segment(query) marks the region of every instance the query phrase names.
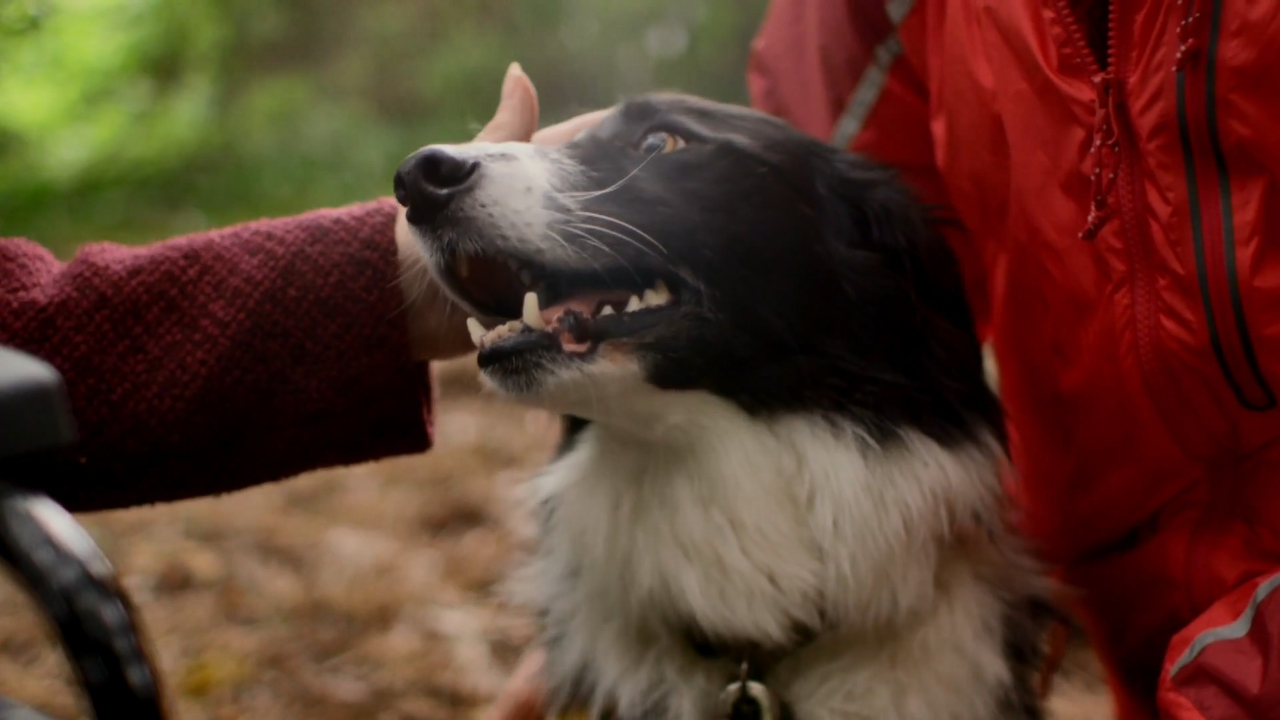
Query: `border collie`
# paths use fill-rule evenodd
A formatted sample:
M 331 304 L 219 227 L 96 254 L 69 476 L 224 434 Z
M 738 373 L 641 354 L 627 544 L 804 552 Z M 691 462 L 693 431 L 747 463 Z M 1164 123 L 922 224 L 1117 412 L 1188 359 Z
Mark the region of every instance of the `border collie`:
M 564 147 L 482 143 L 428 146 L 405 159 L 394 179 L 402 233 L 414 233 L 436 278 L 473 316 L 469 323 L 485 383 L 506 396 L 565 416 L 567 436 L 554 462 L 532 481 L 540 521 L 538 548 L 527 570 L 531 601 L 540 614 L 551 713 L 578 712 L 619 719 L 704 720 L 715 717 L 801 720 L 1038 718 L 1042 711 L 1035 688 L 1049 589 L 1045 577 L 1008 528 L 1001 478 L 1006 465 L 1001 407 L 984 379 L 983 360 L 955 259 L 915 200 L 886 169 L 822 143 L 765 114 L 685 96 L 661 94 L 632 99 Z

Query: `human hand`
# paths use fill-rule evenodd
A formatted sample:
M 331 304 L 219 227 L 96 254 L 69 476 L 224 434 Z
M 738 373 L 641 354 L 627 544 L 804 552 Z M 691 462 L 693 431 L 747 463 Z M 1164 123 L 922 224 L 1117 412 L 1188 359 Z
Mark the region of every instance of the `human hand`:
M 398 214 L 395 232 L 401 268 L 400 284 L 408 305 L 410 345 L 416 359 L 423 360 L 447 359 L 469 352 L 473 346 L 465 326 L 465 313 L 453 302 L 431 275 L 417 239 L 407 226 L 406 211 L 402 206 Z M 539 112 L 536 88 L 518 63 L 511 63 L 505 76 L 499 105 L 493 117 L 474 139 L 478 142 L 530 142 L 543 145 L 556 145 L 568 142 L 584 130 L 597 124 L 607 113 L 607 109 L 582 114 L 541 130 L 537 129 Z
M 395 233 L 400 265 L 400 284 L 407 303 L 410 347 L 416 360 L 443 360 L 461 355 L 474 348 L 465 326 L 466 313 L 452 301 L 430 272 L 418 240 L 407 225 L 405 208 L 401 207 L 397 215 Z M 536 91 L 531 81 L 517 63 L 511 63 L 505 77 L 498 107 L 489 123 L 480 131 L 474 140 L 493 142 L 529 142 L 537 128 L 538 110 Z
M 541 649 L 535 647 L 524 654 L 511 677 L 494 703 L 486 712 L 484 720 L 545 720 L 545 690 L 542 673 L 546 655 Z
M 535 132 L 531 139 L 532 144 L 547 145 L 557 145 L 566 143 L 572 140 L 585 130 L 597 124 L 610 112 L 610 108 L 606 108 L 582 114 Z

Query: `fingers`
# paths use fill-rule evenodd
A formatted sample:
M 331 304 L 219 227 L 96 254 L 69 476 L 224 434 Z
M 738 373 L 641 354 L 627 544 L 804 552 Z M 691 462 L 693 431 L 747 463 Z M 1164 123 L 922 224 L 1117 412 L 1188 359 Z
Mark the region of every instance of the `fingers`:
M 525 654 L 495 703 L 485 715 L 485 720 L 545 720 L 545 701 L 542 674 L 544 655 L 540 649 L 532 649 Z
M 536 90 L 532 82 L 518 63 L 512 62 L 508 68 L 503 84 L 499 105 L 493 117 L 475 138 L 477 142 L 528 142 L 537 130 L 539 110 Z
M 512 62 L 509 67 L 503 83 L 500 102 L 494 116 L 475 138 L 478 142 L 529 142 L 542 145 L 557 145 L 567 143 L 584 130 L 600 122 L 610 110 L 604 109 L 582 114 L 538 131 L 539 109 L 536 88 L 518 63 Z
M 569 142 L 581 132 L 599 123 L 611 110 L 603 109 L 576 116 L 538 131 L 532 135 L 531 143 L 545 145 L 557 145 Z
M 405 208 L 401 207 L 396 215 L 395 236 L 400 273 L 398 279 L 405 301 L 410 349 L 415 361 L 445 360 L 462 355 L 475 349 L 465 325 L 465 314 L 460 307 L 453 303 L 443 288 L 431 274 L 419 240 L 408 226 Z

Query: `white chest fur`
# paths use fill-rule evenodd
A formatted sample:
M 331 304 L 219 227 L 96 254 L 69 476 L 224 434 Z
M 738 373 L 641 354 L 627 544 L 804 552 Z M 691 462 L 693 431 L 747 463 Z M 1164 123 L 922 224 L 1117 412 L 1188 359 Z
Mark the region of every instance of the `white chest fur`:
M 725 667 L 691 654 L 676 626 L 692 623 L 713 635 L 785 643 L 796 624 L 823 625 L 823 638 L 779 666 L 768 682 L 792 704 L 800 720 L 847 718 L 993 718 L 998 693 L 1010 676 L 1000 649 L 1001 600 L 949 541 L 957 523 L 989 518 L 997 511 L 999 453 L 992 447 L 945 448 L 917 434 L 878 449 L 850 425 L 801 415 L 762 422 L 707 394 L 681 394 L 648 432 L 597 423 L 585 430 L 573 448 L 534 481 L 535 496 L 555 509 L 542 529 L 538 556 L 527 575 L 536 605 L 546 610 L 547 630 L 558 638 L 548 671 L 553 684 L 588 673 L 598 702 L 625 709 L 641 709 L 653 698 L 664 698 L 671 718 L 706 720 L 727 677 Z

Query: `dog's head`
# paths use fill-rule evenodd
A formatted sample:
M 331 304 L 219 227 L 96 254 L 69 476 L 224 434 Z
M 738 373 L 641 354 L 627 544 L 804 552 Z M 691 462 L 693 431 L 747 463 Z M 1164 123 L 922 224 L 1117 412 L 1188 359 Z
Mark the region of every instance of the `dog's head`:
M 930 228 L 924 211 L 889 173 L 864 159 L 837 151 L 762 113 L 679 95 L 652 95 L 622 103 L 600 124 L 562 147 L 543 147 L 517 143 L 428 146 L 406 159 L 395 176 L 396 195 L 440 282 L 476 317 L 470 324 L 483 374 L 499 391 L 559 412 L 601 422 L 639 412 L 641 406 L 682 391 L 707 391 L 756 414 L 814 410 L 855 418 L 874 434 L 910 425 L 936 436 L 965 433 L 977 422 L 998 422 L 995 402 L 984 384 L 980 351 L 953 256 Z

